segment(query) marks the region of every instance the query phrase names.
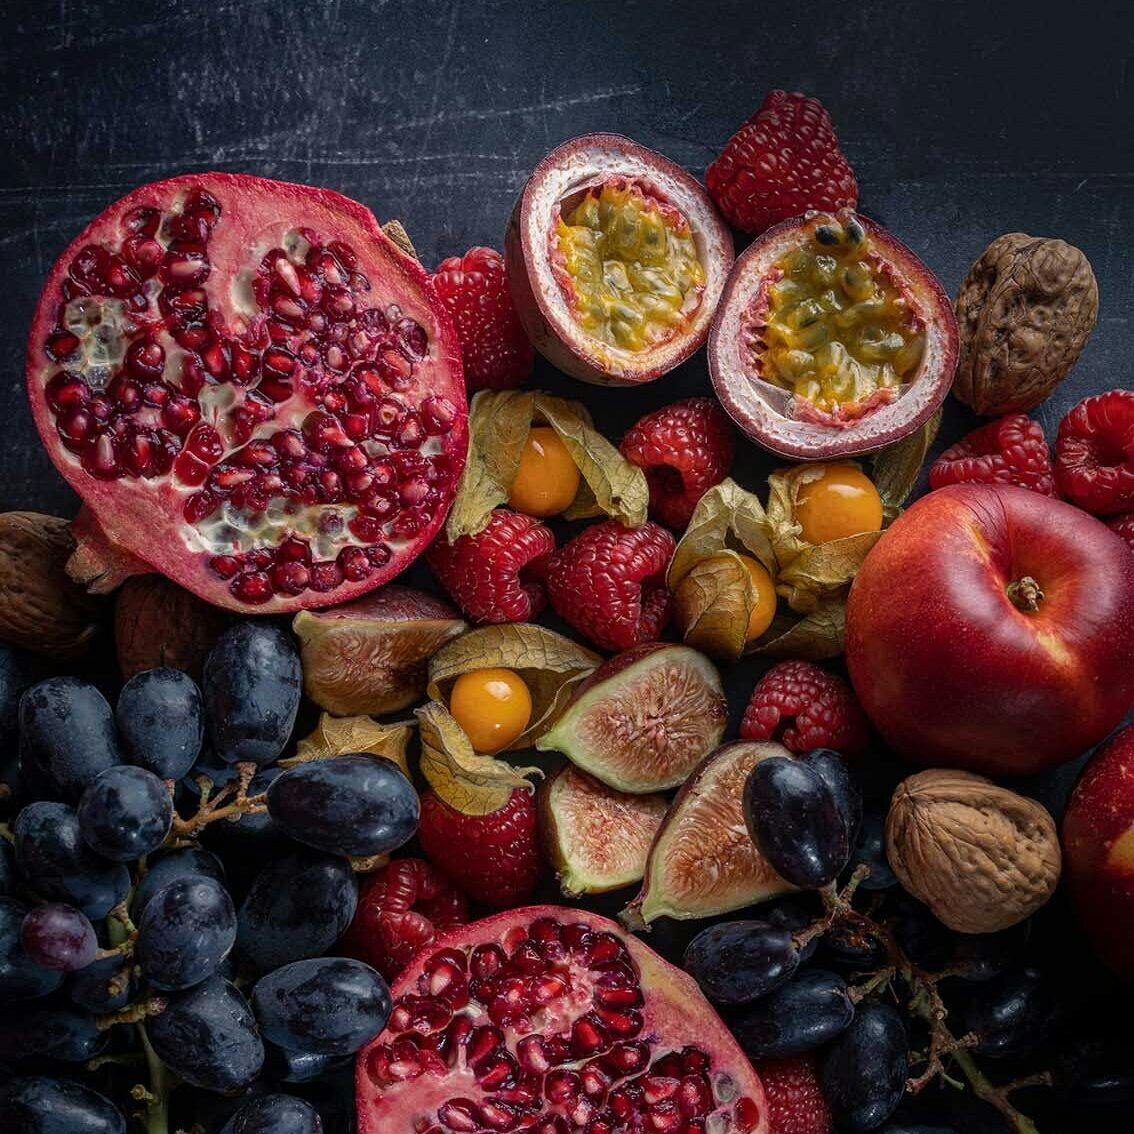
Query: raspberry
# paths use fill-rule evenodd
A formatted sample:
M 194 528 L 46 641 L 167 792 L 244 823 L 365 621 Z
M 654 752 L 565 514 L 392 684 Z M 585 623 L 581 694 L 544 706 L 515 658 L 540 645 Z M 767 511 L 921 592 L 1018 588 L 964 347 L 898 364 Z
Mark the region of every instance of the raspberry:
M 1069 411 L 1060 424 L 1056 442 L 1056 480 L 1059 488 L 1073 503 L 1090 512 L 1108 515 L 1134 510 L 1134 390 L 1117 389 L 1085 398 Z
M 671 614 L 671 597 L 665 583 L 665 572 L 676 545 L 671 533 L 650 521 L 636 529 L 629 529 L 612 519 L 586 528 L 545 562 L 544 575 L 548 595 L 555 611 L 574 628 L 601 648 L 617 651 L 658 639 Z
M 755 686 L 740 727 L 740 737 L 751 740 L 777 740 L 793 752 L 805 752 L 818 748 L 831 748 L 847 756 L 855 756 L 864 752 L 868 739 L 868 721 L 850 686 L 844 679 L 806 661 L 785 661 L 773 665 Z
M 761 1060 L 754 1064 L 765 1088 L 769 1130 L 775 1134 L 830 1134 L 833 1128 L 832 1116 L 821 1091 L 813 1057 L 797 1056 L 788 1058 Z
M 731 421 L 715 402 L 707 398 L 688 398 L 643 416 L 624 437 L 620 449 L 626 459 L 644 470 L 649 484 L 651 510 L 659 521 L 673 528 L 685 528 L 702 494 L 728 476 L 735 453 L 735 433 Z
M 1016 485 L 1049 496 L 1056 495 L 1050 455 L 1042 428 L 1024 414 L 1010 414 L 972 431 L 940 455 L 930 469 L 929 482 L 932 489 L 959 483 L 983 483 Z
M 772 225 L 812 209 L 832 211 L 856 205 L 858 187 L 852 169 L 840 151 L 830 115 L 817 99 L 772 89 L 757 112 L 733 135 L 718 158 L 706 170 L 706 183 L 711 196 L 730 224 L 744 231 L 757 234 Z
M 460 344 L 467 388 L 471 392 L 483 389 L 505 389 L 519 386 L 531 375 L 535 352 L 518 319 L 507 284 L 503 258 L 495 250 L 475 246 L 462 257 L 451 257 L 441 263 L 432 278 L 433 290 L 452 316 Z
M 1133 552 L 1134 550 L 1134 511 L 1108 519 L 1106 524 L 1127 542 Z
M 431 864 L 421 859 L 405 858 L 394 861 L 371 876 L 361 893 L 354 919 L 338 946 L 343 952 L 369 963 L 388 980 L 393 980 L 409 963 L 420 949 L 429 946 L 440 932 L 469 921 L 466 897 Z
M 554 551 L 555 541 L 551 531 L 540 522 L 525 515 L 499 508 L 494 510 L 486 527 L 476 535 L 459 537 L 452 545 L 442 535 L 426 550 L 425 557 L 436 577 L 467 617 L 477 623 L 524 622 L 533 620 L 545 605 L 546 596 L 538 580 L 529 574 L 541 558 Z
M 483 816 L 467 815 L 446 803 L 431 789 L 423 793 L 418 838 L 427 856 L 451 877 L 474 899 L 495 908 L 504 908 L 522 903 L 530 897 L 538 880 L 542 863 L 537 836 L 537 814 L 534 792 L 516 787 L 504 807 Z

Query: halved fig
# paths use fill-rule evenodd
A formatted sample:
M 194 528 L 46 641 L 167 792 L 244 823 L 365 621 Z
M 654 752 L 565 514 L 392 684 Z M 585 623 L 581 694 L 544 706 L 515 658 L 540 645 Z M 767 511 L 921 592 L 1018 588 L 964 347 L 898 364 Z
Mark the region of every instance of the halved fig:
M 563 143 L 540 161 L 516 203 L 507 229 L 505 258 L 508 279 L 517 311 L 533 344 L 556 366 L 580 380 L 603 385 L 634 385 L 654 380 L 678 365 L 704 342 L 733 258 L 732 238 L 703 187 L 687 172 L 663 156 L 617 134 L 589 134 Z
M 676 796 L 651 847 L 641 892 L 619 917 L 631 929 L 642 929 L 660 916 L 684 920 L 722 915 L 795 889 L 762 856 L 748 833 L 743 812 L 743 789 L 750 770 L 769 756 L 791 756 L 788 750 L 776 742 L 738 741 L 721 746 L 703 761 Z
M 726 723 L 727 709 L 718 672 L 706 656 L 687 646 L 651 642 L 620 653 L 603 664 L 587 680 L 555 724 L 536 744 L 537 749 L 559 751 L 614 790 L 637 794 L 667 790 L 683 783 L 702 758 L 719 743 Z
M 958 360 L 957 326 L 949 298 L 929 269 L 906 247 L 877 224 L 847 209 L 834 214 L 811 212 L 768 229 L 738 258 L 719 306 L 709 340 L 708 358 L 713 384 L 722 405 L 749 437 L 777 454 L 807 460 L 864 454 L 896 441 L 918 428 L 932 415 L 949 390 Z
M 602 893 L 642 881 L 651 846 L 669 805 L 664 795 L 633 795 L 615 791 L 569 763 L 540 787 L 539 798 L 541 829 L 547 856 L 556 870 L 563 893 L 568 896 Z
M 426 692 L 428 659 L 445 643 L 465 632 L 469 627 L 448 604 L 430 594 L 402 585 L 389 585 L 350 603 L 324 610 L 299 612 L 293 621 L 293 629 L 300 640 L 305 692 L 318 706 L 338 716 L 375 715 L 394 712 L 416 703 Z

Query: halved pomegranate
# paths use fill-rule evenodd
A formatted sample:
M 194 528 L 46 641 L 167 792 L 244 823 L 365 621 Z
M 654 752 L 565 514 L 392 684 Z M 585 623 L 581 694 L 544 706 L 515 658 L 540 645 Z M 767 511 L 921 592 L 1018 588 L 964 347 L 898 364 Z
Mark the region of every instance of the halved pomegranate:
M 333 192 L 235 174 L 187 175 L 141 187 L 100 214 L 64 252 L 49 275 L 33 321 L 26 378 L 35 421 L 52 460 L 85 503 L 76 568 L 106 589 L 130 572 L 157 569 L 205 599 L 228 608 L 272 613 L 343 602 L 379 585 L 408 565 L 439 529 L 453 496 L 467 449 L 466 407 L 459 349 L 449 316 L 432 297 L 421 265 L 387 236 L 367 208 Z
M 656 379 L 679 364 L 704 342 L 734 256 L 731 236 L 704 189 L 691 175 L 668 159 L 618 134 L 589 134 L 563 143 L 540 161 L 516 203 L 507 229 L 505 259 L 508 279 L 518 313 L 532 342 L 554 365 L 581 380 L 604 385 L 635 385 Z
M 746 1057 L 692 979 L 608 920 L 580 910 L 532 906 L 503 913 L 442 935 L 394 984 L 390 1025 L 357 1059 L 356 1088 L 359 1134 L 482 1134 L 520 1130 L 536 1134 L 763 1134 L 768 1128 L 763 1087 Z
M 778 454 L 797 459 L 826 459 L 869 452 L 900 439 L 924 423 L 946 396 L 956 368 L 958 344 L 956 322 L 950 301 L 933 274 L 913 253 L 880 226 L 848 209 L 834 214 L 811 212 L 767 230 L 739 257 L 726 286 L 709 339 L 709 366 L 715 390 L 724 408 L 751 438 Z

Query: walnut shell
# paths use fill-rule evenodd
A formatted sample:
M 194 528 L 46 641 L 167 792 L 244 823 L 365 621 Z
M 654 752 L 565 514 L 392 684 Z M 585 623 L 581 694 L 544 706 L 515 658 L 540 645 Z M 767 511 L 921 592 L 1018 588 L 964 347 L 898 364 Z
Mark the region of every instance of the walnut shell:
M 947 927 L 964 933 L 988 933 L 1007 928 L 1027 918 L 1049 899 L 1059 880 L 1062 858 L 1054 819 L 1039 803 L 998 786 L 984 777 L 958 770 L 930 769 L 909 777 L 896 788 L 885 825 L 888 861 L 905 889 L 929 906 L 934 915 Z
M 955 301 L 960 341 L 960 359 L 953 388 L 956 397 L 980 414 L 994 415 L 1031 410 L 1045 399 L 1075 363 L 1094 325 L 1098 308 L 1098 288 L 1091 266 L 1083 252 L 1061 240 L 1009 233 L 994 240 L 971 268 Z
M 0 512 L 0 640 L 58 659 L 72 659 L 85 653 L 97 632 L 102 603 L 84 592 L 65 574 L 65 565 L 75 546 L 66 520 L 36 512 Z

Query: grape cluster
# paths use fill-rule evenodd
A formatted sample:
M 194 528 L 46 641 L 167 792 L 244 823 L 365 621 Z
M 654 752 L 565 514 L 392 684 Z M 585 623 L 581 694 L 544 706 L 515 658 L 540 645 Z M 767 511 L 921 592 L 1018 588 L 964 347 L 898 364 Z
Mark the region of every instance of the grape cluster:
M 295 726 L 302 687 L 299 657 L 289 634 L 265 622 L 240 622 L 221 635 L 205 664 L 202 688 L 180 670 L 157 669 L 132 676 L 112 706 L 96 684 L 77 676 L 52 676 L 33 684 L 23 657 L 0 645 L 0 732 L 19 757 L 0 768 L 0 804 L 9 821 L 0 840 L 0 1007 L 0 1117 L 6 1134 L 123 1134 L 134 1111 L 152 1132 L 175 1129 L 167 1112 L 171 1083 L 235 1098 L 207 1128 L 230 1134 L 319 1134 L 323 1121 L 309 1102 L 285 1093 L 263 1093 L 263 1085 L 304 1083 L 335 1068 L 383 1029 L 390 1011 L 390 993 L 382 976 L 361 961 L 330 955 L 355 914 L 358 890 L 351 858 L 386 855 L 414 836 L 419 796 L 397 765 L 369 756 L 343 755 L 281 765 Z

